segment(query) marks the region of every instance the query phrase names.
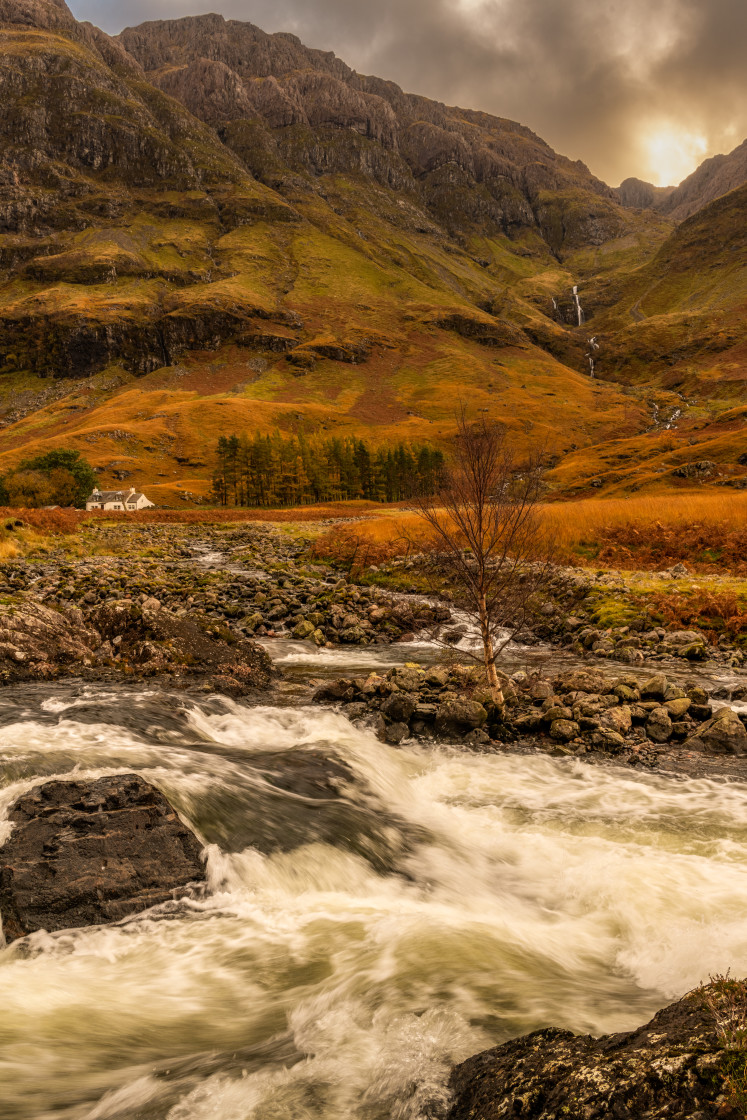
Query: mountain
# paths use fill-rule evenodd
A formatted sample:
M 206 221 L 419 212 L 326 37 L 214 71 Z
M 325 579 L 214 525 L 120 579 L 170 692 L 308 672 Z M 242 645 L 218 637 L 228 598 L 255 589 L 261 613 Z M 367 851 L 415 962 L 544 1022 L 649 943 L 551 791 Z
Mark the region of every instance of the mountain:
M 747 139 L 729 154 L 715 156 L 706 160 L 672 192 L 666 201 L 665 212 L 679 220 L 689 217 L 708 203 L 743 185 L 747 180 Z
M 331 53 L 307 49 L 294 35 L 269 35 L 250 24 L 208 15 L 179 20 L 151 22 L 123 31 L 118 41 L 141 63 L 150 81 L 182 102 L 193 114 L 212 125 L 259 179 L 278 189 L 304 188 L 310 175 L 359 174 L 415 198 L 438 224 L 453 234 L 537 232 L 557 255 L 585 244 L 606 242 L 629 228 L 629 218 L 616 204 L 614 193 L 582 164 L 560 156 L 525 126 L 484 113 L 451 108 L 425 98 L 406 94 L 394 83 L 357 74 Z
M 659 187 L 635 178 L 628 178 L 614 191 L 614 195 L 622 206 L 633 208 L 653 208 L 678 221 L 684 220 L 711 202 L 737 188 L 747 182 L 747 139 L 728 155 L 717 155 L 706 160 L 678 186 Z
M 623 206 L 633 208 L 656 208 L 664 211 L 668 200 L 676 188 L 672 186 L 659 187 L 631 176 L 623 181 L 615 191 L 615 195 Z
M 298 39 L 212 16 L 145 24 L 114 39 L 76 20 L 57 0 L 0 0 L 0 471 L 29 453 L 61 445 L 78 448 L 94 463 L 105 485 L 129 478 L 164 502 L 207 494 L 217 436 L 247 430 L 367 435 L 374 441 L 446 442 L 460 401 L 505 423 L 520 446 L 544 442 L 557 462 L 551 483 L 568 492 L 637 486 L 598 466 L 602 452 L 621 438 L 650 441 L 653 407 L 662 415 L 680 399 L 669 384 L 671 341 L 653 314 L 647 356 L 628 360 L 624 351 L 637 289 L 677 235 L 670 220 L 649 210 L 629 210 L 583 165 L 563 158 L 523 125 L 406 94 L 391 83 L 358 75 L 330 53 L 307 49 Z M 724 406 L 727 379 L 704 370 L 695 381 L 706 419 Z M 685 313 L 706 316 L 712 294 L 694 288 Z M 698 337 L 720 371 L 719 337 L 704 330 Z M 685 431 L 674 435 L 675 458 L 689 455 Z M 745 260 L 740 246 L 726 259 L 738 272 Z M 697 272 L 697 245 L 688 251 Z

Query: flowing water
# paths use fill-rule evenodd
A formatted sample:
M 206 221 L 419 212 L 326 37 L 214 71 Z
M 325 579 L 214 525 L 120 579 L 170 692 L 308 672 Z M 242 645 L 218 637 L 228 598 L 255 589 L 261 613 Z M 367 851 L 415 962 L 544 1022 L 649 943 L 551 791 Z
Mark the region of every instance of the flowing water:
M 674 779 L 541 757 L 466 754 L 450 747 L 392 749 L 338 714 L 317 708 L 253 707 L 221 698 L 69 686 L 6 690 L 0 697 L 0 841 L 8 833 L 7 808 L 20 793 L 49 777 L 138 770 L 165 793 L 205 842 L 209 890 L 114 926 L 36 935 L 0 952 L 0 1115 L 6 1120 L 418 1120 L 443 1115 L 450 1064 L 511 1036 L 549 1025 L 596 1033 L 631 1028 L 715 970 L 747 971 L 747 785 Z M 343 783 L 322 796 L 297 779 L 306 765 Z

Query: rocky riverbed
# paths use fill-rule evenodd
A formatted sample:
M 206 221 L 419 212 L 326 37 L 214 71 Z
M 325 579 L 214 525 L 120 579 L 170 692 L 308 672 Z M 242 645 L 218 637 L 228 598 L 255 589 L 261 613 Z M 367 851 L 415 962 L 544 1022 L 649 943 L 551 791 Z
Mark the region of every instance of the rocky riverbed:
M 359 677 L 324 681 L 314 695 L 315 702 L 338 704 L 348 717 L 372 728 L 382 741 L 398 745 L 412 736 L 426 741 L 459 741 L 473 750 L 532 749 L 558 756 L 584 757 L 591 761 L 610 759 L 633 766 L 682 768 L 707 773 L 747 774 L 747 705 L 732 706 L 721 702 L 713 703 L 707 690 L 699 686 L 681 687 L 662 672 L 651 676 L 605 673 L 597 669 L 575 669 L 547 678 L 520 670 L 509 677 L 501 673 L 503 703 L 497 705 L 480 667 L 459 664 L 421 668 L 413 664 Z
M 0 567 L 0 718 L 4 790 L 0 802 L 0 904 L 6 931 L 3 1102 L 9 1120 L 132 1120 L 203 1120 L 210 1115 L 260 1115 L 428 1120 L 524 1115 L 553 1120 L 615 1114 L 736 1119 L 730 1077 L 735 1067 L 708 995 L 678 999 L 712 972 L 747 972 L 742 916 L 747 810 L 747 678 L 729 650 L 684 657 L 672 638 L 596 650 L 581 639 L 597 578 L 559 572 L 544 622 L 505 651 L 502 706 L 486 686 L 467 621 L 448 603 L 349 581 L 327 566 L 307 562 L 305 536 L 265 526 L 193 531 L 133 527 L 103 531 L 88 555 L 48 557 Z M 54 1005 L 40 1020 L 36 986 Z

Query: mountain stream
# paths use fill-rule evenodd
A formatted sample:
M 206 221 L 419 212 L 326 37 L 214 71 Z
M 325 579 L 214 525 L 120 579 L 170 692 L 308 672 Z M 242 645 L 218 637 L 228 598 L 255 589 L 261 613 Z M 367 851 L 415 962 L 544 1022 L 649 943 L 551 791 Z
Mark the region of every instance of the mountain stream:
M 164 792 L 205 843 L 208 891 L 111 926 L 35 935 L 0 951 L 0 1115 L 6 1120 L 423 1120 L 444 1115 L 451 1064 L 509 1037 L 549 1025 L 596 1033 L 632 1028 L 669 1000 L 718 970 L 747 971 L 747 785 L 669 778 L 542 756 L 479 755 L 447 746 L 389 748 L 336 712 L 289 702 L 253 707 L 224 698 L 69 684 L 8 689 L 0 697 L 0 841 L 8 835 L 7 811 L 18 795 L 52 776 L 92 777 L 137 770 Z M 325 795 L 303 781 L 306 765 L 335 779 Z

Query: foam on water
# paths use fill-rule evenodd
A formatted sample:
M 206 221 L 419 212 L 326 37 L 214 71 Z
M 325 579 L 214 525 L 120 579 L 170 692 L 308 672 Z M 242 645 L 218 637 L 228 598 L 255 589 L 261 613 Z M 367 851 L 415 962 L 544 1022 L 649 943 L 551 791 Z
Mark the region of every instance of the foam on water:
M 192 820 L 204 802 L 228 791 L 254 813 L 262 780 L 252 769 L 252 756 L 312 750 L 339 758 L 355 775 L 355 795 L 378 810 L 382 829 L 400 828 L 407 838 L 398 863 L 384 874 L 355 851 L 315 839 L 275 854 L 207 846 L 208 894 L 114 926 L 38 935 L 1 952 L 0 1089 L 4 1120 L 173 1120 L 417 1120 L 442 1114 L 450 1065 L 485 1046 L 548 1024 L 596 1033 L 632 1027 L 716 970 L 747 971 L 747 932 L 742 911 L 747 885 L 747 785 L 679 781 L 539 757 L 465 755 L 454 749 L 392 749 L 330 710 L 251 708 L 220 698 L 176 706 L 159 736 L 148 698 L 118 695 L 104 705 L 141 706 L 145 714 L 137 730 L 102 720 L 80 723 L 80 707 L 46 707 L 46 719 L 21 719 L 3 728 L 1 816 L 23 789 L 49 777 L 135 769 L 156 782 Z M 293 815 L 299 799 L 290 792 L 278 811 L 277 792 L 265 811 Z

